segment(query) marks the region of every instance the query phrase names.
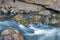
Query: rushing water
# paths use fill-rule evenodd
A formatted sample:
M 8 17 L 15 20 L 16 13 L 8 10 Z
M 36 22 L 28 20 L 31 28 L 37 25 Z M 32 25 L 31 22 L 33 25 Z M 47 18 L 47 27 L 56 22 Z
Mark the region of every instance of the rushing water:
M 31 23 L 27 25 L 24 25 L 19 22 L 17 22 L 13 20 L 6 20 L 4 21 L 0 21 L 0 32 L 1 32 L 6 29 L 13 29 L 14 31 L 14 29 L 18 30 L 23 33 L 24 39 L 27 40 L 60 40 L 60 30 L 59 32 L 60 28 L 56 28 L 52 26 L 46 25 L 44 25 L 40 22 Z

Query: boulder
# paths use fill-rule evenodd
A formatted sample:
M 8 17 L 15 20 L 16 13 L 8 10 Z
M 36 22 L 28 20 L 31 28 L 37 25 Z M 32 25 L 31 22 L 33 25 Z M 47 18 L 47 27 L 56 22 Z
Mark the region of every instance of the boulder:
M 12 18 L 16 20 L 18 21 L 22 20 L 24 15 L 22 14 L 18 14 Z
M 24 40 L 23 37 L 22 33 L 17 30 L 13 30 L 8 29 L 4 30 L 1 34 L 4 38 L 4 40 L 14 40 L 12 39 L 17 40 Z
M 48 10 L 42 10 L 44 11 L 40 11 L 39 14 L 42 15 L 50 16 L 51 14 L 52 13 Z
M 24 2 L 37 4 L 43 5 L 47 8 L 54 9 L 52 10 L 60 11 L 60 0 L 23 0 Z
M 23 1 L 31 3 L 39 4 L 48 5 L 53 3 L 55 1 L 53 0 L 23 0 Z
M 27 10 L 38 11 L 45 9 L 44 8 L 40 6 L 35 5 L 22 2 L 16 1 L 15 3 L 12 1 L 8 1 L 4 4 L 6 5 L 2 4 L 0 6 L 6 7 L 5 6 L 8 8 L 9 6 L 16 7 L 16 9 L 23 10 Z

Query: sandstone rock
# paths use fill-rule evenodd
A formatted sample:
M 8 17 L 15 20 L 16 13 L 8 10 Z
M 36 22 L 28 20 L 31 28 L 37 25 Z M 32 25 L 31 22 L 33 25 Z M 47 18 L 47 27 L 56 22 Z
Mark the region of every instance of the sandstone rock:
M 4 30 L 1 34 L 2 36 L 3 34 L 4 40 L 14 40 L 12 39 L 17 40 L 23 40 L 23 36 L 22 35 L 19 31 L 15 30 L 14 30 L 6 29 L 8 30 Z

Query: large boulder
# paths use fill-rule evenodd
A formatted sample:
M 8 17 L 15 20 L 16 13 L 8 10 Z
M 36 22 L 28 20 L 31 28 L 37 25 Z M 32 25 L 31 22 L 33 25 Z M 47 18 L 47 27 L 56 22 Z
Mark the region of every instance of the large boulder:
M 7 29 L 8 30 L 4 30 L 1 34 L 3 36 L 4 40 L 14 40 L 12 39 L 17 40 L 24 40 L 22 34 L 22 33 L 17 30 L 13 30 Z
M 43 5 L 47 8 L 49 8 L 55 10 L 60 11 L 60 0 L 22 0 L 29 3 L 31 3 Z
M 6 5 L 6 8 L 7 6 L 14 6 L 17 7 L 18 9 L 22 9 L 22 10 L 25 9 L 25 10 L 39 11 L 45 8 L 41 7 L 41 5 L 44 5 L 46 8 L 50 8 L 50 9 L 57 10 L 57 11 L 60 11 L 60 0 L 22 0 L 22 1 L 24 1 L 24 2 L 19 2 L 19 1 L 16 1 L 14 4 L 13 0 L 10 1 L 7 1 L 6 3 L 3 4 L 4 7 Z M 38 5 L 33 5 L 33 4 L 41 4 L 38 6 Z M 1 1 L 1 0 L 0 0 Z M 21 0 L 20 1 L 21 1 Z M 11 1 L 12 1 L 12 2 Z M 25 2 L 25 3 L 24 3 Z M 1 6 L 1 5 L 0 6 Z
M 22 2 L 17 1 L 14 3 L 13 1 L 9 1 L 5 3 L 0 5 L 1 6 L 6 6 L 8 9 L 9 6 L 16 7 L 16 9 L 21 10 L 27 10 L 38 11 L 45 9 L 44 8 L 40 6 L 35 5 Z

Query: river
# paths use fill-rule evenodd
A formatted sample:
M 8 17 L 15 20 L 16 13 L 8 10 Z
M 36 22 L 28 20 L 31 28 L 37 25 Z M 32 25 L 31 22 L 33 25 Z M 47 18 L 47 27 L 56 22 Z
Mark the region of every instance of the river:
M 27 25 L 24 25 L 19 22 L 12 20 L 2 20 L 4 21 L 0 21 L 0 32 L 1 32 L 6 29 L 9 29 L 18 30 L 23 33 L 24 39 L 25 40 L 60 40 L 60 30 L 59 32 L 60 28 L 56 28 L 53 26 L 48 25 L 44 25 L 40 22 L 31 23 Z

